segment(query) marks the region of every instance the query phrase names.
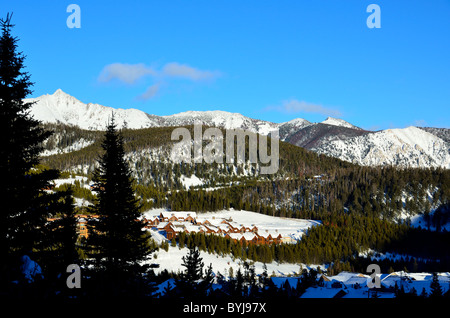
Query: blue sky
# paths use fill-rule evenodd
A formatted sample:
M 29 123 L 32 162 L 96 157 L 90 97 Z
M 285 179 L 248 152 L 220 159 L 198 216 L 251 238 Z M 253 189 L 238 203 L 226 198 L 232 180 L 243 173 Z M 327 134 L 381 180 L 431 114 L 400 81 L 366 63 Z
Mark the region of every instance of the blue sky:
M 137 108 L 151 114 L 168 115 L 189 110 L 221 110 L 241 113 L 247 116 L 275 122 L 282 122 L 301 117 L 313 122 L 322 121 L 328 116 L 341 118 L 366 129 L 401 128 L 412 125 L 450 128 L 450 0 L 418 1 L 343 0 L 339 1 L 262 0 L 156 1 L 64 1 L 60 0 L 18 1 L 0 4 L 0 16 L 5 17 L 7 12 L 13 12 L 13 34 L 19 38 L 19 48 L 27 57 L 25 63 L 35 85 L 32 97 L 53 92 L 59 88 L 86 103 L 91 102 L 118 108 Z M 380 6 L 381 28 L 368 28 L 366 22 L 370 14 L 365 10 L 371 2 Z M 69 28 L 66 22 L 72 11 L 66 12 L 71 3 L 79 5 L 81 28 Z

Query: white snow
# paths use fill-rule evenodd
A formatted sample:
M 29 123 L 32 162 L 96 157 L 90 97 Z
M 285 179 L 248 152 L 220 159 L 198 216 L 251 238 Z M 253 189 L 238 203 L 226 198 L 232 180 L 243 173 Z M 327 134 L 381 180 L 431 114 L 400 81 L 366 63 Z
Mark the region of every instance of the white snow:
M 450 145 L 440 138 L 434 135 L 416 127 L 410 127 L 402 129 L 390 129 L 351 138 L 344 140 L 333 140 L 324 144 L 319 148 L 313 150 L 318 152 L 362 165 L 374 166 L 385 165 L 396 165 L 406 167 L 439 167 L 450 168 Z
M 283 218 L 270 216 L 259 213 L 241 210 L 224 210 L 217 212 L 210 212 L 199 215 L 203 218 L 208 219 L 218 218 L 225 219 L 231 218 L 236 223 L 251 227 L 256 225 L 258 228 L 258 233 L 264 234 L 267 230 L 270 233 L 278 233 L 282 235 L 282 237 L 287 237 L 296 240 L 301 239 L 302 235 L 305 234 L 310 227 L 321 224 L 320 222 L 312 220 L 287 218 Z
M 436 226 L 432 224 L 428 225 L 423 214 L 418 214 L 411 217 L 410 216 L 411 222 L 411 226 L 414 227 L 420 227 L 425 229 L 429 229 L 432 231 L 437 231 Z M 449 221 L 445 224 L 441 225 L 441 231 L 445 231 L 443 230 L 450 231 L 450 221 Z M 429 214 L 431 215 L 430 216 L 434 213 L 433 212 Z
M 192 186 L 199 186 L 203 185 L 204 181 L 196 176 L 194 175 L 193 175 L 189 177 L 182 175 L 180 178 L 181 181 L 186 190 L 187 190 Z
M 140 128 L 153 126 L 154 122 L 148 117 L 146 113 L 136 109 L 118 109 L 90 103 L 86 104 L 59 89 L 52 95 L 47 94 L 36 98 L 25 99 L 26 102 L 36 102 L 31 109 L 31 114 L 35 118 L 44 122 L 53 123 L 62 123 L 77 126 L 84 129 L 105 130 L 109 120 L 114 112 L 116 122 L 120 128 L 125 125 L 129 128 Z
M 300 127 L 305 127 L 312 124 L 312 123 L 302 118 L 296 118 L 286 122 L 280 124 L 283 125 L 294 125 Z
M 170 272 L 181 272 L 186 269 L 182 265 L 182 257 L 187 255 L 189 250 L 188 248 L 171 247 L 170 245 L 168 252 L 160 248 L 159 251 L 154 253 L 157 257 L 147 262 L 159 264 L 159 268 L 155 268 L 156 275 L 166 269 Z M 213 271 L 216 275 L 219 271 L 223 276 L 229 276 L 229 271 L 231 267 L 235 275 L 240 266 L 243 272 L 243 261 L 239 259 L 235 259 L 230 255 L 220 256 L 216 254 L 209 254 L 206 252 L 200 251 L 200 255 L 203 259 L 204 269 L 212 264 Z M 294 264 L 271 262 L 273 263 L 267 264 L 267 273 L 270 275 L 274 274 L 278 276 L 282 276 L 298 274 L 300 273 L 300 265 L 303 268 L 310 268 L 304 264 Z M 263 268 L 264 264 L 260 262 L 255 262 L 255 273 L 258 275 L 263 273 Z M 318 268 L 316 267 L 320 265 L 311 265 L 310 267 Z M 251 260 L 246 262 L 251 263 Z
M 77 151 L 90 145 L 94 143 L 94 141 L 92 140 L 86 140 L 82 138 L 78 140 L 71 145 L 64 148 L 55 148 L 51 150 L 45 150 L 40 153 L 41 156 L 49 156 L 57 154 L 67 153 L 75 151 Z
M 90 189 L 90 187 L 88 183 L 88 178 L 84 176 L 78 176 L 78 175 L 74 177 L 76 178 L 69 177 L 71 178 L 66 178 L 56 179 L 54 180 L 55 186 L 56 187 L 57 187 L 63 184 L 75 184 L 76 181 L 80 182 L 81 186 L 87 189 Z
M 305 231 L 310 227 L 321 223 L 309 220 L 302 220 L 273 217 L 247 211 L 225 211 L 211 212 L 197 215 L 203 220 L 207 219 L 216 224 L 223 218 L 231 218 L 235 222 L 248 226 L 254 225 L 262 229 L 277 230 L 285 235 L 297 234 Z M 367 298 L 371 296 L 368 292 L 367 283 L 371 278 L 368 273 L 341 272 L 336 275 L 330 276 L 323 274 L 318 274 L 318 278 L 323 277 L 323 285 L 308 288 L 301 298 L 331 298 L 337 295 L 343 298 Z M 378 274 L 383 290 L 376 289 L 378 298 L 391 298 L 395 297 L 393 286 L 403 287 L 406 292 L 411 291 L 413 287 L 419 295 L 424 287 L 426 292 L 430 294 L 430 285 L 432 278 L 431 273 L 415 273 L 395 272 L 390 274 L 382 273 Z M 273 262 L 268 264 L 246 260 L 250 265 L 254 265 L 256 275 L 262 274 L 266 264 L 268 274 L 272 276 L 272 280 L 279 288 L 287 280 L 291 286 L 295 288 L 299 277 L 303 269 L 315 269 L 320 268 L 323 272 L 327 266 L 318 264 L 307 264 L 298 263 L 294 264 Z M 146 262 L 160 265 L 154 269 L 157 275 L 165 270 L 171 272 L 182 272 L 186 269 L 182 265 L 182 257 L 188 255 L 188 248 L 182 248 L 169 246 L 168 252 L 162 249 L 152 254 L 153 258 Z M 243 261 L 230 255 L 218 255 L 200 251 L 200 256 L 202 257 L 205 270 L 211 263 L 214 274 L 220 273 L 228 280 L 231 268 L 234 276 L 239 269 L 244 270 Z M 449 289 L 450 272 L 438 273 L 440 284 L 444 293 Z M 167 211 L 163 209 L 153 209 L 145 212 L 144 216 L 148 218 Z M 152 236 L 159 244 L 165 240 L 164 236 L 151 230 Z M 381 255 L 373 258 L 374 263 L 386 257 L 398 259 L 402 255 Z M 159 287 L 161 291 L 163 287 L 167 285 L 167 281 Z
M 358 273 L 352 272 L 341 272 L 333 276 L 328 276 L 325 274 L 318 274 L 317 278 L 323 277 L 323 285 L 308 288 L 301 298 L 332 298 L 339 293 L 342 298 L 367 298 L 372 295 L 368 295 L 367 282 L 372 278 L 367 274 Z M 378 298 L 391 298 L 395 297 L 394 286 L 403 287 L 405 292 L 409 292 L 414 288 L 419 296 L 423 289 L 429 294 L 432 277 L 431 273 L 415 273 L 396 272 L 389 274 L 382 273 L 378 275 L 381 285 L 385 289 L 372 289 L 372 291 L 377 291 Z M 268 274 L 272 276 L 271 279 L 277 287 L 281 287 L 287 280 L 291 287 L 295 288 L 300 275 L 303 269 L 311 270 L 319 268 L 324 271 L 326 266 L 320 265 L 290 264 L 281 264 L 274 262 L 266 264 Z M 159 264 L 159 267 L 155 269 L 155 273 L 160 273 L 164 270 L 171 272 L 182 272 L 186 269 L 182 265 L 182 257 L 187 255 L 189 248 L 169 247 L 168 253 L 162 249 L 154 253 L 154 258 L 147 263 L 152 263 Z M 211 264 L 213 271 L 216 275 L 220 272 L 227 280 L 229 278 L 230 268 L 235 276 L 238 270 L 244 271 L 243 261 L 239 259 L 235 259 L 229 255 L 221 256 L 200 251 L 200 256 L 204 264 L 204 270 Z M 439 282 L 444 293 L 448 291 L 450 280 L 450 272 L 438 273 Z M 260 262 L 255 262 L 247 261 L 250 265 L 254 265 L 256 275 L 261 275 L 264 270 L 264 264 Z M 163 287 L 167 285 L 167 281 L 159 287 L 161 292 Z M 171 287 L 175 285 L 171 280 Z M 336 287 L 335 283 L 340 283 Z

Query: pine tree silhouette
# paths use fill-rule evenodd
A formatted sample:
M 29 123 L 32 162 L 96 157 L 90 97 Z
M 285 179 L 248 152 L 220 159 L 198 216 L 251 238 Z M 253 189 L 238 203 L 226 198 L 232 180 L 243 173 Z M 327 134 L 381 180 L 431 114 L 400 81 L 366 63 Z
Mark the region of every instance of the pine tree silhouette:
M 204 275 L 203 270 L 204 265 L 198 249 L 196 248 L 190 248 L 188 254 L 182 257 L 183 262 L 182 265 L 186 268 L 184 272 L 180 274 L 180 278 L 176 282 L 176 286 L 181 297 L 190 298 L 205 297 L 210 289 L 213 278 L 212 268 L 210 265 Z
M 46 242 L 46 246 L 52 247 L 44 252 L 43 259 L 51 275 L 47 275 L 49 279 L 52 279 L 55 283 L 59 285 L 59 290 L 71 292 L 75 290 L 67 290 L 66 279 L 66 274 L 67 266 L 71 264 L 75 264 L 79 265 L 80 261 L 78 251 L 78 244 L 77 221 L 75 214 L 73 194 L 70 186 L 67 190 L 59 191 L 53 195 L 59 196 L 53 201 L 51 206 L 52 210 L 56 210 L 58 214 L 56 219 L 48 223 L 46 228 L 47 230 L 45 238 Z
M 61 242 L 49 238 L 52 234 L 48 225 L 48 218 L 57 214 L 60 206 L 59 202 L 71 200 L 71 193 L 53 193 L 45 189 L 51 189 L 53 182 L 59 175 L 59 170 L 41 170 L 36 168 L 40 161 L 39 155 L 42 150 L 42 143 L 53 133 L 43 129 L 40 122 L 32 118 L 29 113 L 32 103 L 23 100 L 32 93 L 30 75 L 23 70 L 25 57 L 22 52 L 17 51 L 17 45 L 18 39 L 11 34 L 12 25 L 11 20 L 12 15 L 8 14 L 6 18 L 0 20 L 2 34 L 0 40 L 0 170 L 2 174 L 0 181 L 0 199 L 3 204 L 0 214 L 0 256 L 2 260 L 2 283 L 10 281 L 19 274 L 17 261 L 19 257 L 26 254 L 33 260 L 39 263 L 44 270 L 49 270 L 49 253 L 54 257 L 55 246 Z M 66 206 L 65 210 L 60 212 L 72 214 L 73 210 L 70 206 Z M 59 273 L 65 270 L 59 267 Z M 67 247 L 73 250 L 74 246 Z
M 443 292 L 442 288 L 439 283 L 438 276 L 439 275 L 435 272 L 434 271 L 432 281 L 430 285 L 430 293 L 429 297 L 433 299 L 437 299 L 442 297 L 443 296 Z
M 144 223 L 140 218 L 141 214 L 137 199 L 134 194 L 131 172 L 125 160 L 125 154 L 123 146 L 123 137 L 116 129 L 113 116 L 107 128 L 102 146 L 104 152 L 99 159 L 99 166 L 94 172 L 93 182 L 94 190 L 97 194 L 97 200 L 90 210 L 95 216 L 88 221 L 88 227 L 89 235 L 86 246 L 88 255 L 95 260 L 94 266 L 96 271 L 99 284 L 100 292 L 117 296 L 126 293 L 129 297 L 134 293 L 144 293 L 144 278 L 149 266 L 142 263 L 150 257 L 151 250 L 149 244 L 149 239 L 144 229 Z

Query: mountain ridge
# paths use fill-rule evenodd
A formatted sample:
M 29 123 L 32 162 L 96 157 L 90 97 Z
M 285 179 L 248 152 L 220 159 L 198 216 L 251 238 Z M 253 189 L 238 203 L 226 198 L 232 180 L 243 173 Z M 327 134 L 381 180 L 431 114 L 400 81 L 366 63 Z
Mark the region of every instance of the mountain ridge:
M 258 126 L 263 126 L 262 131 L 266 128 L 276 129 L 285 125 L 296 126 L 304 126 L 314 124 L 302 118 L 296 118 L 287 122 L 277 123 L 251 118 L 238 113 L 234 113 L 221 110 L 197 111 L 186 111 L 170 115 L 160 116 L 146 113 L 140 110 L 132 108 L 127 109 L 121 108 L 115 108 L 94 103 L 84 103 L 71 95 L 64 92 L 59 88 L 52 94 L 47 94 L 34 98 L 29 98 L 24 101 L 31 102 L 37 102 L 33 105 L 31 113 L 38 119 L 47 123 L 63 123 L 69 125 L 74 125 L 84 129 L 93 130 L 105 130 L 107 121 L 113 111 L 119 128 L 121 128 L 126 124 L 127 128 L 135 129 L 159 126 L 178 126 L 181 119 L 190 123 L 194 123 L 195 119 L 212 122 L 216 125 L 222 124 L 222 128 L 229 129 L 238 128 L 239 125 L 243 126 L 247 125 L 249 130 L 260 133 L 262 132 L 255 130 Z M 332 125 L 342 125 L 346 127 L 359 128 L 341 119 L 329 117 L 323 122 Z M 65 113 L 61 113 L 59 107 L 64 104 L 66 107 Z M 73 113 L 76 106 L 82 111 L 77 114 Z M 101 119 L 94 119 L 94 112 L 97 112 L 97 117 L 101 117 Z M 232 116 L 237 117 L 234 122 L 230 120 Z M 85 116 L 84 120 L 79 119 L 81 114 Z
M 251 118 L 238 113 L 233 113 L 221 110 L 199 111 L 187 111 L 165 116 L 160 116 L 149 114 L 137 109 L 114 108 L 93 103 L 86 104 L 59 89 L 52 94 L 48 94 L 24 100 L 28 102 L 35 102 L 31 109 L 31 114 L 37 119 L 45 123 L 66 124 L 88 130 L 104 130 L 113 113 L 119 128 L 139 129 L 141 128 L 183 126 L 199 123 L 206 126 L 220 127 L 226 129 L 243 129 L 263 135 L 267 135 L 274 130 L 278 130 L 280 140 L 323 154 L 361 165 L 374 166 L 392 165 L 406 167 L 437 167 L 450 168 L 450 129 L 440 128 L 424 128 L 412 127 L 381 130 L 376 132 L 364 130 L 341 119 L 329 117 L 319 123 L 312 123 L 302 118 L 296 118 L 287 122 L 277 123 Z

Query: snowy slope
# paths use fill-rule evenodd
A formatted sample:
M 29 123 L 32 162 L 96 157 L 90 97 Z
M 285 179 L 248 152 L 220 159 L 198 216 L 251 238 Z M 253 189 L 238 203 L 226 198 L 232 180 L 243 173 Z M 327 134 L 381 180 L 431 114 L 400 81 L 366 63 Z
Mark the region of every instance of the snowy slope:
M 186 269 L 182 265 L 182 257 L 187 255 L 189 250 L 187 247 L 180 249 L 177 247 L 170 247 L 167 252 L 162 249 L 155 253 L 157 258 L 148 262 L 151 263 L 155 263 L 160 265 L 158 269 L 155 269 L 155 273 L 157 274 L 166 269 L 170 272 L 181 272 Z M 240 267 L 243 272 L 243 262 L 237 259 L 235 259 L 230 255 L 220 256 L 216 254 L 211 254 L 201 251 L 200 255 L 203 259 L 205 268 L 211 264 L 212 264 L 213 272 L 218 273 L 219 272 L 224 275 L 228 275 L 230 267 L 236 273 Z M 270 274 L 274 273 L 277 275 L 287 275 L 298 274 L 300 271 L 300 264 L 293 264 L 273 262 L 269 264 L 266 264 L 268 273 Z M 256 275 L 262 274 L 264 264 L 260 262 L 254 262 Z M 303 268 L 308 267 L 304 264 L 302 264 Z M 311 265 L 313 266 L 317 267 L 317 265 Z
M 279 135 L 281 140 L 286 141 L 286 139 L 293 135 L 297 132 L 309 126 L 314 125 L 314 124 L 304 119 L 300 118 L 296 118 L 287 122 L 282 123 L 278 125 L 279 131 Z
M 408 167 L 440 167 L 450 168 L 450 145 L 449 143 L 434 135 L 416 127 L 409 127 L 402 129 L 390 129 L 351 138 L 344 140 L 333 140 L 328 143 L 322 144 L 320 148 L 313 149 L 314 151 L 332 156 L 362 165 L 376 166 L 374 165 L 394 165 Z
M 245 226 L 257 226 L 263 234 L 266 230 L 270 233 L 278 233 L 285 237 L 289 237 L 295 240 L 300 240 L 310 227 L 321 224 L 319 222 L 312 220 L 301 219 L 283 218 L 271 216 L 249 211 L 224 210 L 224 211 L 205 213 L 200 216 L 205 219 L 218 218 L 231 219 L 236 222 Z
M 86 104 L 59 89 L 53 95 L 42 95 L 41 97 L 24 100 L 28 102 L 36 102 L 31 109 L 31 116 L 46 123 L 61 123 L 69 125 L 78 126 L 81 128 L 91 130 L 104 130 L 113 112 L 119 126 L 127 125 L 130 128 L 140 128 L 156 126 L 157 124 L 156 120 L 142 111 L 135 109 L 116 109 L 92 103 Z
M 226 129 L 237 129 L 235 128 L 244 129 L 256 133 L 267 134 L 278 127 L 278 124 L 273 123 L 261 120 L 253 119 L 245 116 L 239 113 L 234 113 L 218 110 L 213 111 L 188 111 L 168 116 L 161 116 L 164 120 L 164 126 L 173 126 L 192 125 L 196 123 L 199 123 L 206 126 L 220 127 Z

